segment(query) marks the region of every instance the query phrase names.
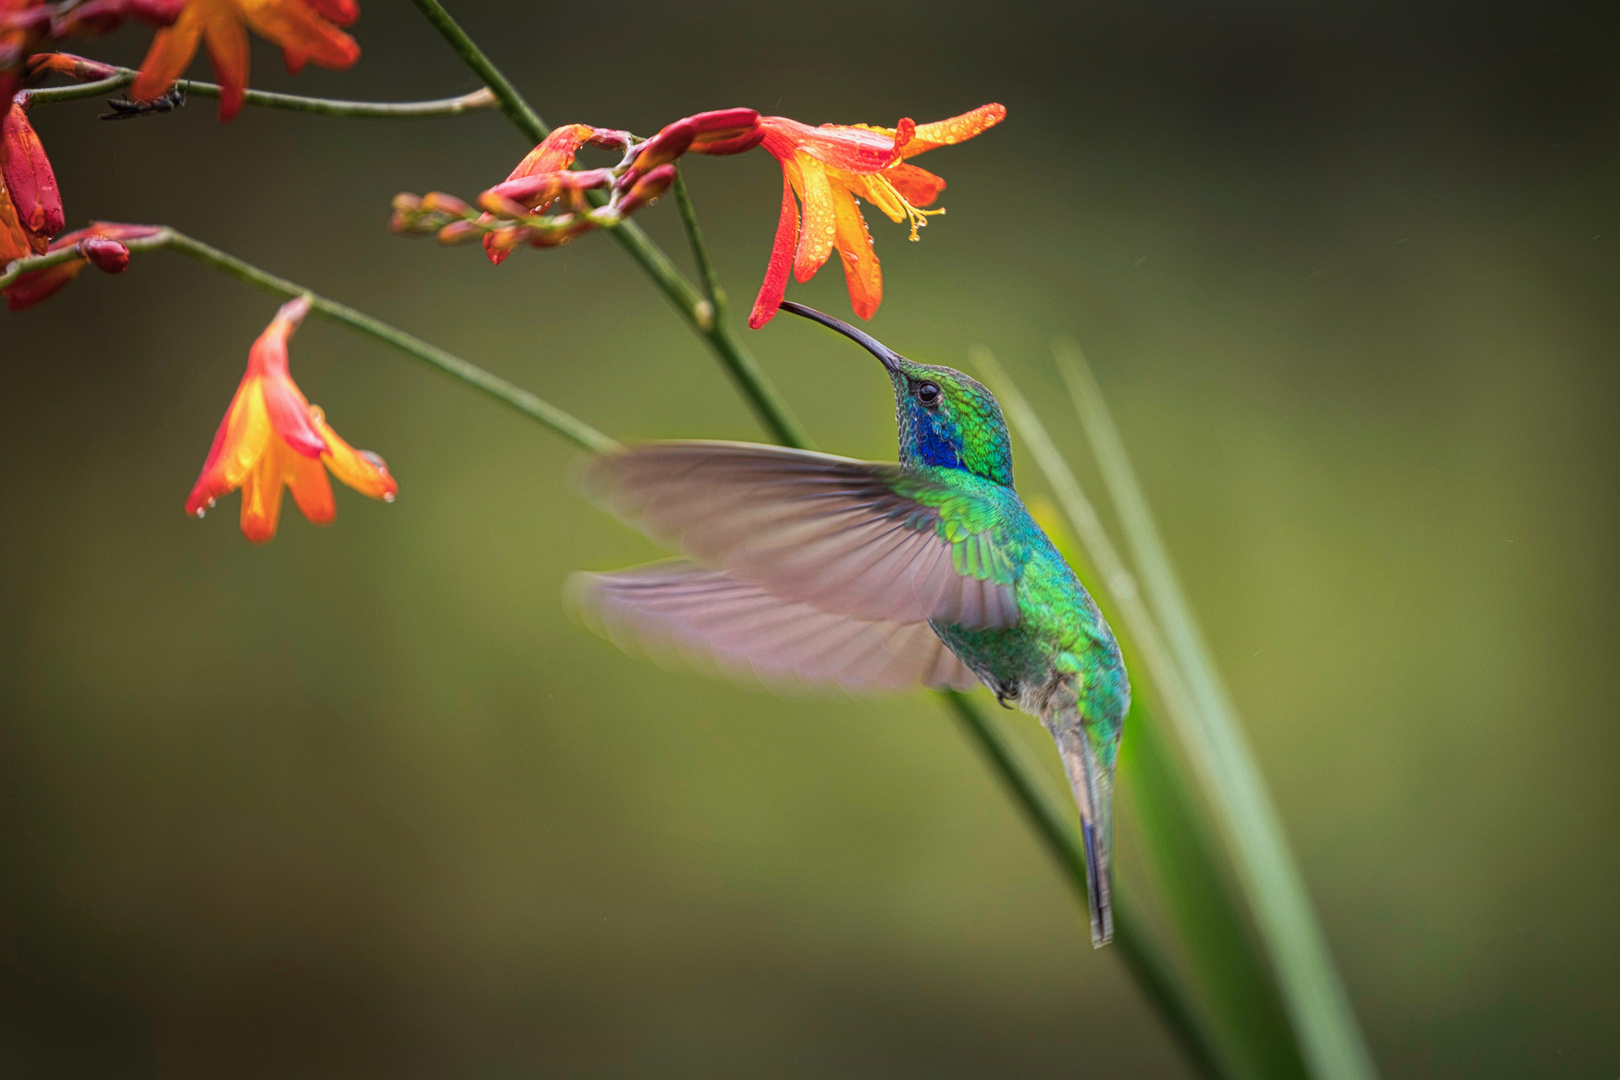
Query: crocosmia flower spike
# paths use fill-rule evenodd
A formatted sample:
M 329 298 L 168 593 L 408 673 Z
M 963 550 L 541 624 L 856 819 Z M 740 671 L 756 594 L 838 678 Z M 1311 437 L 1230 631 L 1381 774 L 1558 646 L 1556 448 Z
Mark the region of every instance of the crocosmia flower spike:
M 361 52 L 355 40 L 338 28 L 352 24 L 360 12 L 354 0 L 188 0 L 175 23 L 157 33 L 129 93 L 137 101 L 152 101 L 166 93 L 193 60 L 200 43 L 206 47 L 221 89 L 219 118 L 229 122 L 241 109 L 249 72 L 248 28 L 280 47 L 288 69 L 296 74 L 308 61 L 333 70 L 346 70 L 357 61 Z
M 1000 122 L 1007 115 L 1004 106 L 990 103 L 963 115 L 922 126 L 907 118 L 894 129 L 831 125 L 812 127 L 784 117 L 761 117 L 762 146 L 780 162 L 784 177 L 782 212 L 766 276 L 748 323 L 756 329 L 773 318 L 784 296 L 789 270 L 800 283 L 808 281 L 836 250 L 840 253 L 853 310 L 862 318 L 872 317 L 882 300 L 881 270 L 856 199 L 864 199 L 898 223 L 908 223 L 913 241 L 929 216 L 945 211 L 929 208 L 946 185 L 944 180 L 905 160 L 937 147 L 966 141 Z
M 202 517 L 218 498 L 238 488 L 242 489 L 241 530 L 254 543 L 269 542 L 275 535 L 285 485 L 303 514 L 316 525 L 331 523 L 335 515 L 333 494 L 326 470 L 354 489 L 373 498 L 393 501 L 398 487 L 380 456 L 352 448 L 329 427 L 321 410 L 309 404 L 288 374 L 287 341 L 309 311 L 309 300 L 302 298 L 286 303 L 252 348 L 246 373 L 219 428 L 200 475 L 186 503 L 187 513 Z

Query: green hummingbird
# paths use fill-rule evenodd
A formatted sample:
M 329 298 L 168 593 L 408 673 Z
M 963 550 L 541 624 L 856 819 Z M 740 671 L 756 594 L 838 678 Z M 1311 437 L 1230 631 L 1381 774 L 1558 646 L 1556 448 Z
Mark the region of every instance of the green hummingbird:
M 1110 846 L 1113 774 L 1131 689 L 1116 640 L 1092 598 L 1029 513 L 1014 488 L 1009 435 L 999 405 L 987 388 L 958 370 L 913 362 L 843 321 L 789 301 L 781 306 L 859 342 L 884 365 L 893 388 L 899 433 L 899 464 L 868 462 L 776 446 L 714 441 L 658 442 L 596 457 L 582 473 L 586 493 L 628 522 L 688 557 L 617 572 L 575 575 L 569 590 L 576 608 L 612 640 L 656 654 L 673 650 L 708 661 L 727 673 L 853 689 L 970 688 L 979 683 L 1041 721 L 1055 741 L 1082 818 L 1093 945 L 1112 939 Z

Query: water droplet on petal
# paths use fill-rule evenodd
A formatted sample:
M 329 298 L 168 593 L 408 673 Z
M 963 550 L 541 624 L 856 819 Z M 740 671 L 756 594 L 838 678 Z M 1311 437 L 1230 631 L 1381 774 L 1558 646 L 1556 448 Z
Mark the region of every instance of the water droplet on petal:
M 216 503 L 216 498 L 210 496 L 207 501 L 207 508 L 211 508 L 215 507 Z
M 205 518 L 207 510 L 203 507 L 199 507 L 195 513 L 197 518 L 201 519 Z
M 396 494 L 392 492 L 388 492 L 383 495 L 383 500 L 387 503 L 392 503 L 396 500 Z

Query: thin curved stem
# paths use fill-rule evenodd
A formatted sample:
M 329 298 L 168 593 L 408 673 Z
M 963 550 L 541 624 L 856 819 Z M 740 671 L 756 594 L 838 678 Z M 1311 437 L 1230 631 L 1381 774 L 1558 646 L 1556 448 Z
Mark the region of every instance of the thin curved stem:
M 483 392 L 539 422 L 589 452 L 604 453 L 618 449 L 619 443 L 574 416 L 508 381 L 442 349 L 346 305 L 321 296 L 296 283 L 269 273 L 240 259 L 166 227 L 153 236 L 130 240 L 125 245 L 133 254 L 163 249 L 173 250 L 268 293 L 284 298 L 308 297 L 313 312 L 355 330 L 434 367 L 444 373 Z M 82 257 L 72 247 L 46 255 L 12 262 L 0 276 L 0 287 L 5 287 L 21 275 Z
M 498 103 L 493 93 L 487 87 L 458 97 L 415 102 L 361 102 L 290 95 L 249 89 L 244 92 L 244 102 L 251 106 L 344 118 L 415 119 L 445 117 L 494 108 Z M 125 88 L 133 82 L 139 72 L 122 67 L 116 75 L 95 82 L 27 91 L 30 104 L 47 104 L 103 96 Z M 181 79 L 174 84 L 188 95 L 203 98 L 219 98 L 221 90 L 217 84 Z
M 496 96 L 500 108 L 532 143 L 539 143 L 549 134 L 550 128 L 507 78 L 488 58 L 437 0 L 412 0 L 415 5 L 446 40 L 454 51 Z
M 708 250 L 684 176 L 684 169 L 678 166 L 674 186 L 674 190 L 683 226 L 703 281 L 707 297 L 714 306 L 718 318 L 724 305 L 725 295 L 719 281 L 717 270 Z

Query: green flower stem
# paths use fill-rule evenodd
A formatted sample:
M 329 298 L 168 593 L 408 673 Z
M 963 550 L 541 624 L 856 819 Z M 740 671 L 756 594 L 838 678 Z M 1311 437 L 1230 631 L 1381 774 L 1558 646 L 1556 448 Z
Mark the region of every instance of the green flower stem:
M 249 90 L 245 91 L 245 103 L 252 106 L 346 118 L 409 119 L 444 117 L 493 108 L 499 103 L 488 87 L 453 98 L 416 102 L 389 103 L 345 101 Z M 104 96 L 129 86 L 139 73 L 132 69 L 122 68 L 116 75 L 95 82 L 28 91 L 30 104 L 52 103 Z M 219 98 L 221 91 L 217 84 L 181 79 L 175 85 L 189 95 L 204 98 Z
M 313 312 L 344 325 L 422 361 L 531 417 L 587 451 L 600 454 L 617 449 L 619 444 L 591 426 L 529 392 L 461 358 L 343 304 L 324 298 L 293 282 L 268 273 L 237 258 L 166 227 L 153 236 L 124 242 L 132 254 L 164 249 L 173 250 L 268 293 L 285 298 L 308 297 Z M 21 275 L 78 258 L 74 247 L 42 256 L 12 262 L 0 276 L 1 288 Z
M 725 295 L 718 278 L 718 273 L 708 250 L 684 176 L 684 169 L 678 166 L 674 186 L 674 190 L 683 226 L 703 281 L 706 295 L 714 307 L 716 320 L 721 317 L 725 299 Z
M 495 95 L 501 110 L 532 143 L 539 143 L 549 134 L 550 128 L 503 74 L 488 58 L 437 0 L 412 0 L 415 5 L 446 40 L 454 51 Z
M 992 719 L 968 697 L 950 689 L 939 694 L 1003 780 L 1008 791 L 1084 903 L 1087 888 L 1084 850 L 1066 815 L 1053 804 L 1031 766 L 1023 761 Z M 1114 901 L 1115 951 L 1165 1020 L 1188 1059 L 1202 1075 L 1219 1080 L 1228 1076 L 1184 986 L 1140 922 L 1125 892 L 1116 888 Z
M 762 424 L 784 445 L 807 449 L 811 441 L 749 352 L 726 325 L 715 308 L 688 282 L 661 248 L 634 222 L 624 221 L 607 230 L 649 276 L 698 335 L 706 341 L 755 412 Z M 494 93 L 502 110 L 525 137 L 536 144 L 551 130 L 517 90 L 437 0 L 411 0 L 457 53 Z

